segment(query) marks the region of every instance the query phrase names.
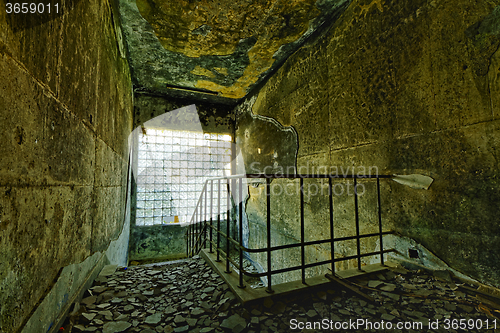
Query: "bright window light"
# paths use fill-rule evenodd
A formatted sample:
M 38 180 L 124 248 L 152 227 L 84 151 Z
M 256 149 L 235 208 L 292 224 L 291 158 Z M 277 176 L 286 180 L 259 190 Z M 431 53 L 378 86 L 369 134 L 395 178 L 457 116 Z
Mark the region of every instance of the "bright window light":
M 206 180 L 210 178 L 228 176 L 231 172 L 231 135 L 211 133 L 166 130 L 146 128 L 146 135 L 139 131 L 138 146 L 137 206 L 136 211 L 136 226 L 146 226 L 188 222 L 191 218 Z M 226 202 L 226 192 L 221 190 L 221 202 Z

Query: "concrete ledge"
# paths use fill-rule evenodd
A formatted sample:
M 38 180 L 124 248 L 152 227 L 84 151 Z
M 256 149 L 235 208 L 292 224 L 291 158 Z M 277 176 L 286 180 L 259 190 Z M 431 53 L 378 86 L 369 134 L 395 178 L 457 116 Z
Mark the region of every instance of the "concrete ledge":
M 229 286 L 239 301 L 243 304 L 247 304 L 270 297 L 304 291 L 306 290 L 319 289 L 335 288 L 336 283 L 323 276 L 310 277 L 306 279 L 306 284 L 302 284 L 301 280 L 274 285 L 272 286 L 274 293 L 268 293 L 265 288 L 252 288 L 247 285 L 246 288 L 239 288 L 239 276 L 233 269 L 232 273 L 225 273 L 225 261 L 216 262 L 216 253 L 209 253 L 207 249 L 202 249 L 200 255 L 224 280 Z M 386 270 L 388 267 L 377 264 L 364 266 L 362 271 L 355 269 L 336 272 L 341 278 L 348 278 L 375 273 Z

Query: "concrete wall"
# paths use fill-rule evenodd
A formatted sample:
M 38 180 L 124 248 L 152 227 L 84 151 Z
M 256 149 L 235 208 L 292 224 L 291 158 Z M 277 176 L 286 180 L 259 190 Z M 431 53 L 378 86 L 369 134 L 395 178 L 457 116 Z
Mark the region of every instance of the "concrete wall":
M 176 225 L 152 226 L 133 226 L 130 238 L 130 260 L 149 261 L 149 260 L 162 261 L 174 260 L 186 257 L 186 238 L 187 226 Z
M 244 104 L 247 112 L 276 119 L 282 126 L 292 126 L 298 133 L 298 148 L 297 165 L 299 172 L 318 173 L 318 166 L 336 167 L 338 171 L 361 172 L 375 166 L 380 174 L 423 174 L 436 179 L 428 191 L 412 189 L 393 182 L 384 183 L 382 187 L 384 223 L 386 227 L 421 243 L 454 268 L 479 280 L 500 286 L 500 272 L 496 264 L 500 261 L 498 210 L 500 201 L 498 152 L 500 143 L 499 75 L 500 59 L 499 1 L 401 1 L 355 0 L 326 34 L 295 53 L 273 77 Z M 327 217 L 326 205 L 318 197 L 305 205 L 315 222 L 307 231 L 319 235 L 326 233 L 323 218 Z M 340 234 L 352 231 L 349 201 L 337 198 Z M 281 230 L 297 216 L 295 205 L 280 201 L 274 206 L 283 208 L 275 229 Z M 265 218 L 259 203 L 247 207 L 247 212 Z M 367 213 L 377 201 L 362 197 Z M 290 229 L 290 237 L 297 239 L 297 232 Z M 256 194 L 253 199 L 256 203 L 263 198 Z M 244 128 L 237 127 L 236 132 L 244 133 Z M 367 231 L 372 222 L 368 218 Z
M 132 128 L 132 106 L 131 83 L 127 63 L 124 57 L 117 12 L 112 1 L 86 1 L 60 2 L 61 12 L 50 15 L 8 14 L 4 10 L 0 11 L 0 138 L 0 274 L 0 332 L 16 332 L 23 328 L 30 332 L 45 332 L 57 323 L 58 318 L 69 306 L 83 284 L 97 267 L 111 261 L 122 264 L 126 263 L 126 247 L 129 232 L 122 233 L 124 228 L 128 150 L 127 138 Z M 109 258 L 103 256 L 108 249 Z

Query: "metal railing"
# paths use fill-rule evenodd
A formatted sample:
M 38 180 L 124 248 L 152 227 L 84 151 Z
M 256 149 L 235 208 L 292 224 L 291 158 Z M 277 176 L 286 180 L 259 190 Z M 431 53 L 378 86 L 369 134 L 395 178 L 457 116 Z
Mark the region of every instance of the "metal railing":
M 382 222 L 380 188 L 380 180 L 392 178 L 388 175 L 306 175 L 296 174 L 290 175 L 244 174 L 207 180 L 204 186 L 187 231 L 187 256 L 193 256 L 208 245 L 210 254 L 215 250 L 217 255 L 216 261 L 221 261 L 221 256 L 225 261 L 225 273 L 231 273 L 230 264 L 234 265 L 239 272 L 239 287 L 244 289 L 243 277 L 267 277 L 267 291 L 272 293 L 272 275 L 300 270 L 302 283 L 306 283 L 305 269 L 323 265 L 330 264 L 332 273 L 335 273 L 335 263 L 350 260 L 356 260 L 358 270 L 362 267 L 361 258 L 371 256 L 380 255 L 380 263 L 384 266 L 384 254 L 394 250 L 383 250 L 383 236 L 392 232 L 382 232 Z M 280 178 L 291 179 L 299 179 L 300 185 L 300 242 L 292 244 L 271 246 L 271 180 Z M 265 248 L 254 249 L 243 246 L 243 179 L 265 179 L 267 244 Z M 330 238 L 321 240 L 305 241 L 304 186 L 304 179 L 315 179 L 328 179 L 329 215 Z M 333 182 L 340 179 L 352 179 L 354 183 L 354 209 L 356 232 L 355 236 L 339 237 L 335 238 L 333 204 Z M 376 182 L 378 232 L 365 234 L 360 233 L 359 207 L 357 185 L 359 179 L 370 179 Z M 291 267 L 272 270 L 272 252 L 292 248 L 300 248 L 301 256 L 301 264 Z M 243 267 L 244 252 L 251 253 L 267 253 L 267 270 L 262 273 L 249 273 Z M 305 264 L 305 247 L 329 243 L 331 252 L 331 259 L 312 263 Z M 335 247 L 336 243 L 351 240 L 356 240 L 356 254 L 335 259 Z M 379 251 L 362 253 L 361 246 L 361 239 L 377 236 L 380 246 Z M 221 203 L 221 190 L 224 186 L 227 193 L 225 203 Z M 236 249 L 239 255 L 236 262 L 230 255 L 232 249 Z M 225 211 L 226 220 L 221 220 L 221 213 Z M 221 246 L 222 237 L 225 241 L 225 245 Z M 231 232 L 238 235 L 232 237 Z M 214 206 L 214 197 L 216 202 Z

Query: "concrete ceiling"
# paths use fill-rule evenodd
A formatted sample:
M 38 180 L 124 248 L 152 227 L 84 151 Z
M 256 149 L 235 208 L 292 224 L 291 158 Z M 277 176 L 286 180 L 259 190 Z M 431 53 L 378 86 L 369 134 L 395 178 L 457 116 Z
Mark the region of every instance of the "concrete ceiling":
M 331 25 L 347 6 L 351 0 L 120 0 L 120 14 L 136 91 L 230 104 L 236 102 L 247 95 L 254 87 L 272 73 L 296 50 L 311 36 Z

